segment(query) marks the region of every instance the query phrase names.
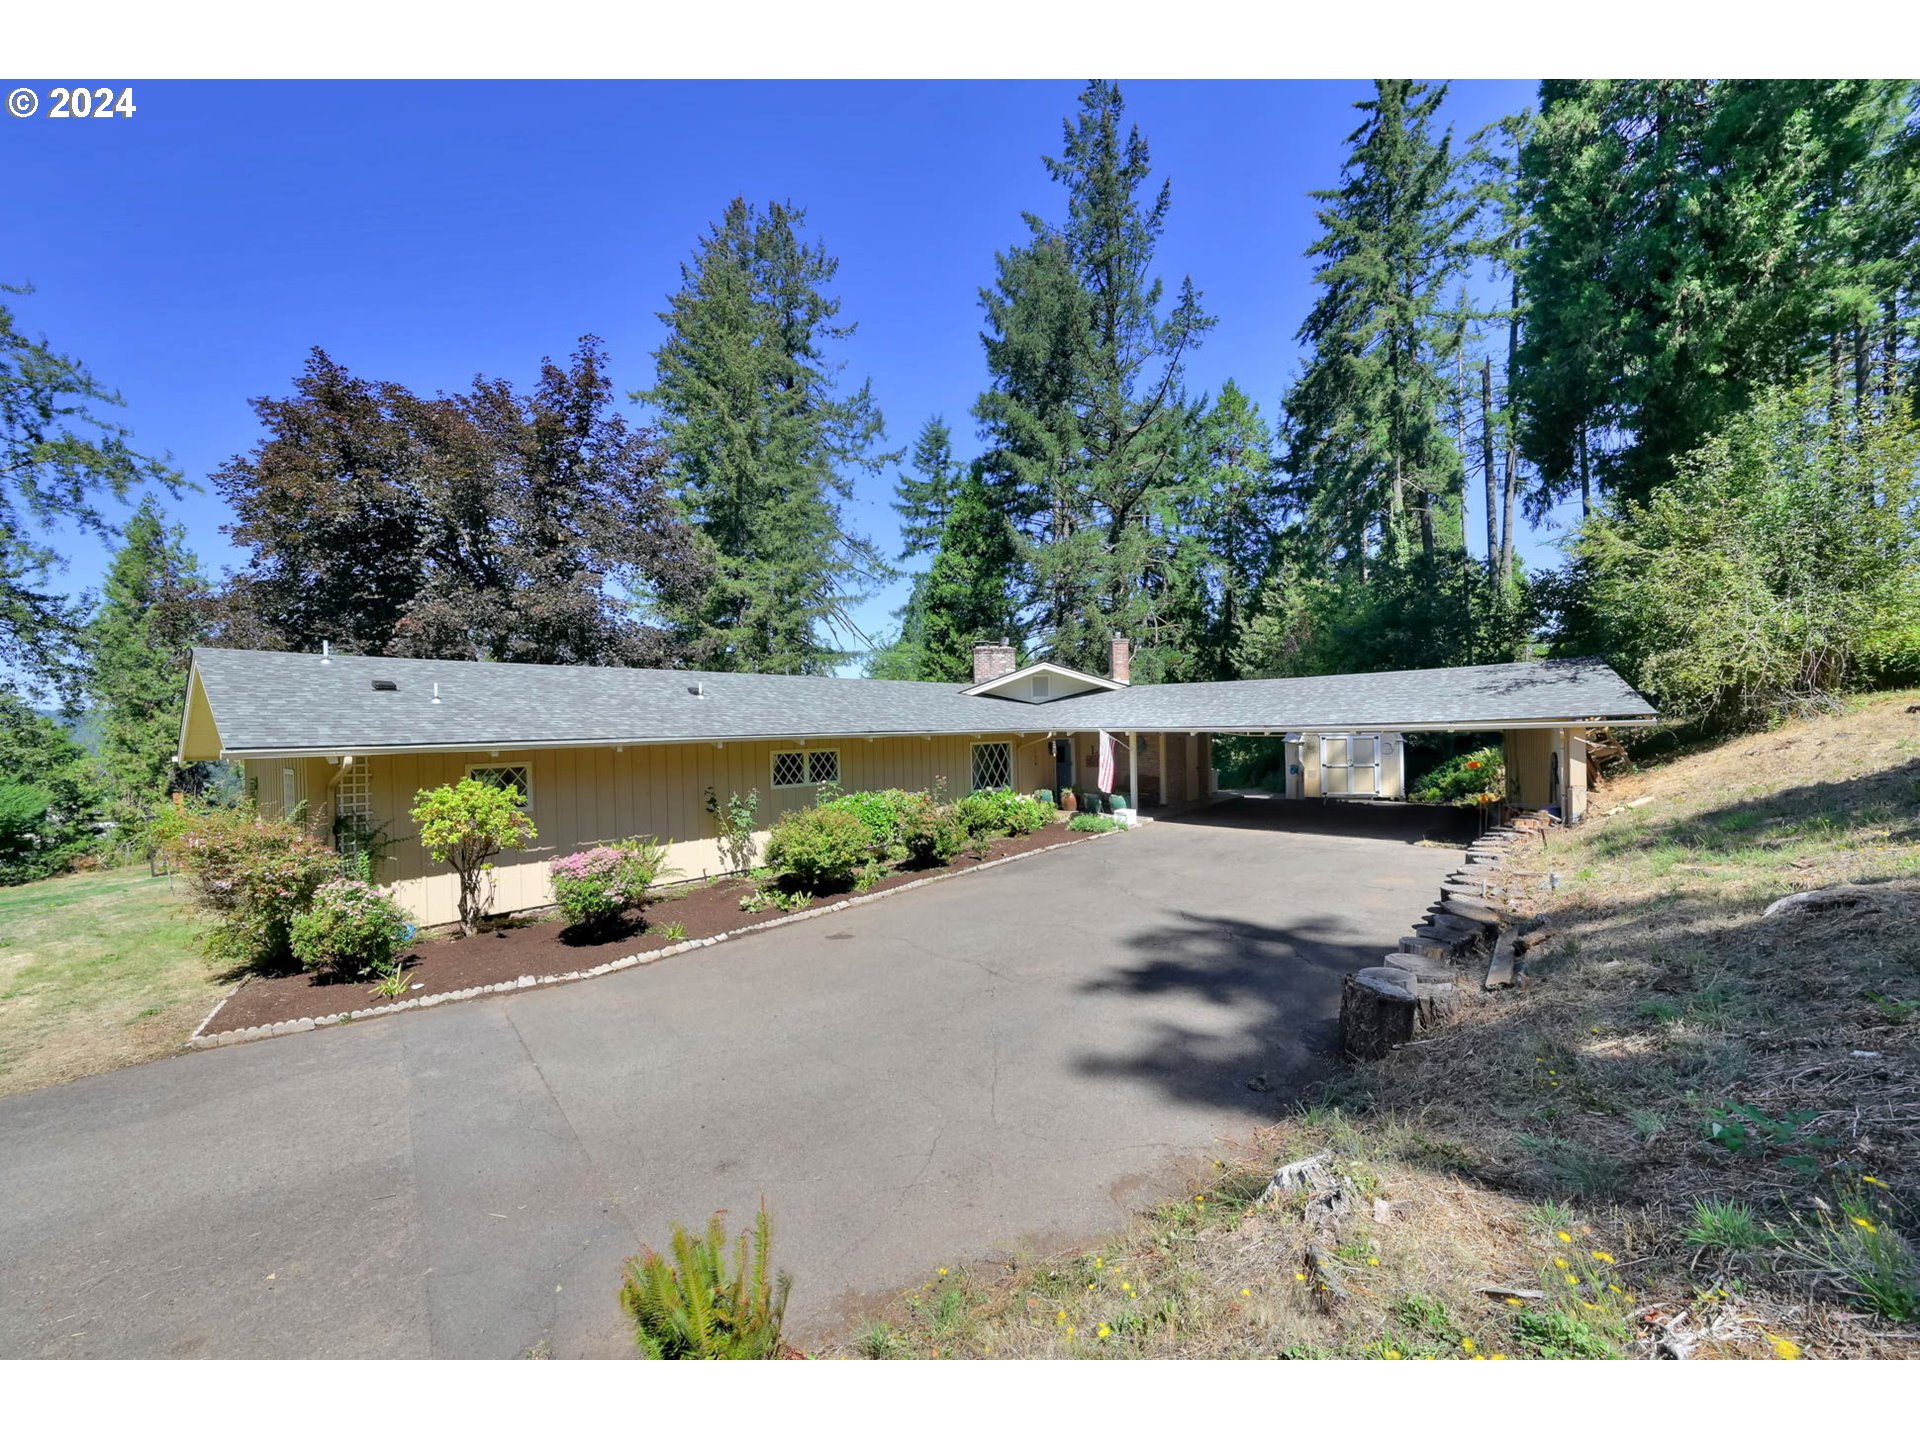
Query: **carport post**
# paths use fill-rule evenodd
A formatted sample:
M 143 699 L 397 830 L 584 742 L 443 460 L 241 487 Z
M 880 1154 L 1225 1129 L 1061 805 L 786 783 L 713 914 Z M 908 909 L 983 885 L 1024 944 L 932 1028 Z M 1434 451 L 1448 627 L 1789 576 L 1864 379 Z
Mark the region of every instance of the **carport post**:
M 1129 730 L 1128 734 L 1129 776 L 1129 802 L 1135 815 L 1139 814 L 1142 804 L 1138 789 L 1137 746 L 1137 732 Z

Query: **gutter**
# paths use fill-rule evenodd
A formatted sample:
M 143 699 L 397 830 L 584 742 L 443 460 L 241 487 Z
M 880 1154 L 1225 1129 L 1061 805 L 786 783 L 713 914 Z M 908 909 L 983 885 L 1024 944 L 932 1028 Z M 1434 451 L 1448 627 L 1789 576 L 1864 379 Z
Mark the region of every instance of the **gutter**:
M 713 736 L 596 737 L 510 741 L 485 739 L 440 743 L 381 745 L 339 743 L 302 747 L 222 748 L 220 759 L 267 760 L 350 754 L 357 756 L 433 753 L 514 753 L 551 749 L 673 745 L 784 744 L 805 745 L 815 740 L 868 741 L 891 739 L 973 738 L 991 735 L 1040 736 L 1084 730 L 1130 730 L 1140 734 L 1274 735 L 1294 730 L 1356 734 L 1419 733 L 1472 733 L 1495 730 L 1545 730 L 1576 726 L 1640 727 L 1660 724 L 1658 715 L 1618 717 L 1585 716 L 1517 721 L 1491 720 L 1442 725 L 1414 722 L 1352 724 L 1339 722 L 1229 727 L 1209 725 L 1149 725 L 1119 721 L 1054 726 L 1050 731 L 998 729 L 869 731 Z

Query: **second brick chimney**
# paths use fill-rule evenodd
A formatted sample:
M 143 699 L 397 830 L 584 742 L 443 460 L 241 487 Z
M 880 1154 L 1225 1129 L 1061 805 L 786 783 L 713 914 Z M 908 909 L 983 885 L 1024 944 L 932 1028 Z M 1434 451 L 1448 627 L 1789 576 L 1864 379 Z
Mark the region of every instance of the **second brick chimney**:
M 1121 684 L 1130 684 L 1131 651 L 1129 638 L 1120 634 L 1115 634 L 1110 641 L 1109 678 Z
M 1017 668 L 1015 648 L 1005 639 L 998 643 L 976 643 L 973 648 L 973 680 L 976 685 L 992 680 L 1013 672 Z

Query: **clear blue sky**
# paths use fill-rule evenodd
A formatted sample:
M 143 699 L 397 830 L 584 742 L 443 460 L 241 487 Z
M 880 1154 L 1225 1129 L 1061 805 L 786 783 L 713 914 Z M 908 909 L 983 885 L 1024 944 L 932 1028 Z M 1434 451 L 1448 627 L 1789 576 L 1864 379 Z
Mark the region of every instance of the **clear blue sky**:
M 356 372 L 430 391 L 463 387 L 478 372 L 528 383 L 542 355 L 563 356 L 583 332 L 604 337 L 622 390 L 645 387 L 679 264 L 731 195 L 797 201 L 840 264 L 838 291 L 859 332 L 845 351 L 850 377 L 870 376 L 894 447 L 907 445 L 927 415 L 945 414 L 963 447 L 972 441 L 971 404 L 983 385 L 978 289 L 991 278 L 993 253 L 1022 239 L 1021 211 L 1060 212 L 1039 156 L 1056 151 L 1081 83 L 137 83 L 131 120 L 0 119 L 0 165 L 10 200 L 0 221 L 0 279 L 38 288 L 14 306 L 22 321 L 123 392 L 138 445 L 167 453 L 193 481 L 258 438 L 249 398 L 286 393 L 310 346 L 320 345 Z M 1122 82 L 1129 107 L 1174 195 L 1159 266 L 1170 286 L 1189 273 L 1220 322 L 1192 363 L 1191 384 L 1209 392 L 1233 376 L 1271 418 L 1298 359 L 1294 335 L 1310 301 L 1311 189 L 1334 185 L 1365 82 Z M 1532 83 L 1456 82 L 1445 113 L 1460 137 L 1532 101 Z M 212 573 L 238 561 L 218 529 L 229 516 L 205 490 L 168 503 Z M 892 547 L 891 477 L 862 489 L 852 522 Z M 97 584 L 104 559 L 97 544 L 62 535 L 70 590 Z M 887 630 L 904 582 L 864 607 L 869 631 Z M 1551 535 L 1527 537 L 1522 554 L 1549 560 Z

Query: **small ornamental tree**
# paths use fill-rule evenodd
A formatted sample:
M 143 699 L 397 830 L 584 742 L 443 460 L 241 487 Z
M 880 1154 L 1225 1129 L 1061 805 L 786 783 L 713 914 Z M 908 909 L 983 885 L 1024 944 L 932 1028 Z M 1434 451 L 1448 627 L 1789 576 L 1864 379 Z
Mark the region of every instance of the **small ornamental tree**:
M 464 935 L 475 934 L 482 915 L 481 888 L 495 855 L 537 838 L 537 831 L 530 817 L 523 811 L 520 790 L 511 784 L 498 786 L 469 777 L 456 783 L 418 792 L 411 817 L 419 829 L 419 840 L 435 863 L 451 865 L 459 881 L 459 920 Z

